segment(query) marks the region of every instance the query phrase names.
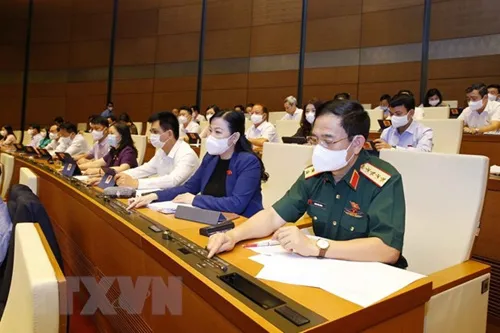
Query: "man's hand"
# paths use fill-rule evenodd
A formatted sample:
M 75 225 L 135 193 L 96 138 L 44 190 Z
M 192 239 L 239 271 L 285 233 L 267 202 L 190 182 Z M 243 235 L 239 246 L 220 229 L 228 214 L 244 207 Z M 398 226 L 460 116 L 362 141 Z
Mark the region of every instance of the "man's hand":
M 83 175 L 99 175 L 101 170 L 100 168 L 89 168 L 83 171 L 82 172 Z
M 470 134 L 474 134 L 474 129 L 470 128 L 466 126 L 467 127 L 464 127 L 463 131 L 465 132 L 463 133 Z
M 208 243 L 207 248 L 209 252 L 208 257 L 209 258 L 213 257 L 215 254 L 227 251 L 231 251 L 234 247 L 236 243 L 235 243 L 234 239 L 230 237 L 229 233 L 217 233 L 210 236 Z
M 192 205 L 195 195 L 194 195 L 190 193 L 183 193 L 185 194 L 181 194 L 175 197 L 173 200 L 174 203 L 180 203 Z
M 116 184 L 119 186 L 130 187 L 136 189 L 139 187 L 139 181 L 136 179 L 135 179 L 129 175 L 124 173 L 119 173 L 115 176 Z
M 279 241 L 282 247 L 289 251 L 292 251 L 303 256 L 316 256 L 319 254 L 319 250 L 314 241 L 308 237 L 303 233 L 295 226 L 286 226 L 278 229 L 273 235 L 272 239 Z
M 129 199 L 128 202 L 129 206 L 125 209 L 130 210 L 135 208 L 139 208 L 147 206 L 150 203 L 158 199 L 157 195 L 153 193 L 148 195 Z
M 390 145 L 385 141 L 379 138 L 373 141 L 375 144 L 376 149 L 379 151 L 382 149 L 390 149 L 393 147 Z
M 80 165 L 90 162 L 90 160 L 89 160 L 84 157 L 81 158 L 77 160 L 77 164 Z

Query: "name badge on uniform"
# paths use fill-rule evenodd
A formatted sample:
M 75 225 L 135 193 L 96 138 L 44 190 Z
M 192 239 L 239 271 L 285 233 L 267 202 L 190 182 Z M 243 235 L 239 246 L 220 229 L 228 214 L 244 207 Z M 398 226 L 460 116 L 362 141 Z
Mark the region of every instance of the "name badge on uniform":
M 327 208 L 326 207 L 325 204 L 321 203 L 322 202 L 315 201 L 311 199 L 309 199 L 308 202 L 309 205 L 323 209 Z

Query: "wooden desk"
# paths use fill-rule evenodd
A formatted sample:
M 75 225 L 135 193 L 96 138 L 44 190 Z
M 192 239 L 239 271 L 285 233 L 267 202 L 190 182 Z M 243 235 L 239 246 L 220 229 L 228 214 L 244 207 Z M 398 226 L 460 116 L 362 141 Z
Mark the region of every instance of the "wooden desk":
M 38 177 L 39 196 L 51 219 L 63 256 L 66 276 L 90 276 L 98 278 L 105 276 L 125 276 L 135 278 L 142 276 L 160 276 L 168 284 L 168 277 L 182 277 L 182 316 L 173 316 L 169 314 L 159 316 L 151 314 L 151 305 L 147 301 L 142 314 L 129 314 L 114 303 L 118 315 L 108 316 L 97 314 L 92 318 L 103 331 L 132 332 L 275 332 L 280 330 L 251 307 L 248 300 L 243 301 L 188 265 L 179 255 L 169 251 L 157 243 L 149 234 L 127 219 L 118 214 L 107 205 L 100 204 L 96 198 L 90 197 L 51 173 L 20 158 L 16 158 L 14 174 L 18 175 L 20 167 L 29 167 Z M 310 332 L 423 332 L 425 305 L 432 293 L 431 280 L 427 278 L 418 281 L 371 307 L 363 308 L 319 289 L 265 281 L 260 282 L 326 319 L 324 324 L 311 328 Z M 198 234 L 199 224 L 177 220 L 171 216 L 161 214 L 142 208 L 142 213 L 199 245 L 205 246 L 208 240 Z M 239 246 L 234 250 L 219 257 L 254 277 L 261 266 L 247 258 L 252 252 Z M 107 294 L 109 300 L 113 302 L 120 293 L 119 285 L 113 284 Z M 448 283 L 445 277 L 438 282 L 443 288 Z M 83 287 L 79 297 L 87 297 Z

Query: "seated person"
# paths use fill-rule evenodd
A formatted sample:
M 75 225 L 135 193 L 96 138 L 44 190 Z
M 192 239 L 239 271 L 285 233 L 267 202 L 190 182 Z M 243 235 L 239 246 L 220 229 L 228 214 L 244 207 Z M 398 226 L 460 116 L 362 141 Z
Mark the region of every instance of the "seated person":
M 187 133 L 197 133 L 199 134 L 201 130 L 200 126 L 197 122 L 193 120 L 193 113 L 191 109 L 185 106 L 181 106 L 180 108 L 178 120 L 180 125 L 179 135 L 181 139 L 187 140 Z
M 83 136 L 78 133 L 76 125 L 66 122 L 60 126 L 59 135 L 58 145 L 55 150 L 55 152 L 65 152 L 74 157 L 80 154 L 85 153 L 89 150 L 87 142 Z
M 58 126 L 57 127 L 61 126 L 65 121 L 64 120 L 62 117 L 58 116 L 59 117 L 54 118 L 54 124 Z
M 52 125 L 49 130 L 49 139 L 51 140 L 47 146 L 44 148 L 48 151 L 55 151 L 57 148 L 59 144 L 59 129 L 58 125 Z
M 379 139 L 374 140 L 377 150 L 386 149 L 401 149 L 426 152 L 431 152 L 433 147 L 433 130 L 414 120 L 413 117 L 415 110 L 415 102 L 413 97 L 409 95 L 397 95 L 390 101 L 390 106 L 393 112 L 391 120 L 393 126 L 384 129 Z
M 86 133 L 90 133 L 92 130 L 92 121 L 94 118 L 101 117 L 100 115 L 92 115 L 88 117 L 87 129 L 85 131 Z M 104 119 L 106 119 L 105 117 Z
M 383 94 L 380 98 L 380 101 L 379 106 L 374 109 L 375 110 L 379 110 L 383 111 L 383 119 L 389 119 L 391 118 L 391 114 L 390 110 L 389 103 L 391 99 L 391 96 L 387 94 Z
M 341 92 L 343 93 L 339 93 L 334 96 L 333 100 L 350 100 L 350 94 L 346 92 Z
M 196 123 L 197 121 L 198 125 L 201 121 L 206 121 L 205 115 L 204 117 L 199 111 L 199 107 L 196 105 L 192 105 L 191 108 L 192 113 L 192 117 Z
M 111 115 L 107 117 L 108 123 L 108 127 L 112 126 L 117 122 L 117 118 L 113 115 Z
M 109 133 L 107 137 L 107 140 L 110 147 L 110 150 L 104 157 L 97 160 L 85 163 L 79 166 L 85 175 L 103 175 L 102 167 L 109 167 L 114 169 L 118 173 L 138 166 L 137 159 L 138 154 L 131 136 L 128 126 L 122 123 L 117 123 L 109 128 Z
M 211 133 L 206 142 L 207 152 L 200 167 L 190 179 L 184 185 L 131 200 L 129 208 L 142 207 L 154 201 L 165 201 L 172 200 L 178 203 L 191 204 L 196 207 L 223 212 L 230 212 L 249 217 L 262 210 L 261 180 L 268 180 L 262 162 L 252 151 L 250 144 L 244 135 L 245 118 L 240 112 L 232 111 L 222 111 L 213 116 L 210 122 Z
M 253 103 L 248 103 L 245 108 L 245 118 L 249 120 L 251 119 L 252 110 L 254 105 Z
M 477 83 L 466 89 L 467 98 L 469 100 L 467 109 L 466 107 L 458 118 L 464 121 L 464 133 L 475 134 L 480 134 L 488 132 L 500 131 L 500 103 L 495 101 L 490 101 L 488 98 L 488 91 L 485 85 L 481 83 Z
M 31 142 L 27 145 L 30 146 L 34 148 L 37 148 L 41 140 L 43 139 L 41 133 L 40 134 L 41 129 L 39 125 L 35 124 L 32 124 L 27 131 L 28 136 L 31 137 Z
M 14 148 L 14 144 L 17 143 L 17 138 L 14 133 L 11 125 L 5 125 L 1 128 L 0 135 L 3 137 L 0 141 L 0 148 L 4 150 L 13 150 Z
M 47 128 L 42 128 L 40 132 L 42 138 L 39 143 L 37 148 L 41 148 L 43 149 L 50 144 L 51 140 L 48 134 Z
M 255 104 L 252 109 L 251 120 L 253 124 L 245 133 L 247 139 L 251 142 L 253 146 L 258 148 L 262 148 L 265 142 L 280 142 L 280 139 L 277 133 L 276 129 L 274 125 L 268 122 L 269 117 L 269 113 L 268 108 L 260 104 Z
M 423 103 L 421 106 L 426 107 L 445 107 L 449 105 L 443 104 L 442 93 L 437 89 L 433 88 L 428 90 L 424 98 Z
M 368 155 L 362 148 L 368 137 L 370 124 L 369 115 L 358 102 L 346 100 L 340 101 L 333 100 L 326 103 L 317 110 L 313 131 L 316 143 L 312 157 L 313 166 L 307 168 L 287 193 L 271 207 L 260 212 L 242 224 L 225 233 L 218 233 L 211 236 L 208 242 L 209 257 L 220 252 L 232 250 L 236 243 L 247 239 L 262 238 L 271 235 L 286 249 L 303 256 L 324 257 L 344 260 L 381 262 L 404 268 L 407 264 L 401 253 L 403 246 L 405 223 L 405 202 L 401 175 L 388 163 L 376 157 Z M 317 241 L 308 237 L 295 226 L 284 226 L 288 222 L 295 222 L 307 212 L 312 218 L 313 227 L 315 235 L 329 239 L 325 241 Z
M 214 114 L 218 113 L 220 110 L 218 106 L 216 105 L 211 105 L 209 106 L 208 106 L 205 113 L 206 115 L 207 120 L 210 121 Z M 208 126 L 204 128 L 200 134 L 201 139 L 202 138 L 206 138 L 209 136 L 210 132 L 210 127 L 208 124 Z
M 297 101 L 295 97 L 293 96 L 288 96 L 284 101 L 284 106 L 286 114 L 283 116 L 281 120 L 300 120 L 302 116 L 303 110 L 299 108 L 297 108 Z
M 297 131 L 293 136 L 296 137 L 302 137 L 306 138 L 312 136 L 312 127 L 315 119 L 315 115 L 317 108 L 321 105 L 320 101 L 312 100 L 307 103 L 305 109 L 306 111 L 302 115 L 299 129 Z
M 177 118 L 179 115 L 179 110 L 177 108 L 173 108 L 171 111 L 171 113 L 173 113 Z
M 94 143 L 92 147 L 88 152 L 75 156 L 75 159 L 79 165 L 88 162 L 92 160 L 98 160 L 102 158 L 109 152 L 110 148 L 107 140 L 108 130 L 108 122 L 106 118 L 100 116 L 96 116 L 91 121 L 91 133 Z
M 425 114 L 424 109 L 420 107 L 416 107 L 415 109 L 415 113 L 414 114 L 413 119 L 418 120 L 420 120 L 424 118 Z M 403 89 L 399 91 L 398 92 L 396 95 L 408 95 L 414 98 L 414 95 L 412 91 L 407 89 Z
M 106 108 L 101 114 L 102 117 L 109 118 L 113 113 L 114 106 L 113 102 L 108 102 Z
M 245 107 L 242 105 L 235 105 L 233 109 L 236 111 L 238 111 L 244 113 L 245 113 Z
M 129 128 L 132 135 L 138 135 L 138 131 L 136 126 L 135 125 L 132 121 L 130 117 L 127 113 L 123 113 L 119 116 L 118 121 L 121 122 L 122 122 L 126 124 Z
M 496 84 L 492 84 L 487 87 L 488 91 L 488 99 L 491 101 L 495 101 L 499 102 L 500 100 L 500 85 Z
M 176 187 L 182 185 L 192 176 L 199 166 L 199 158 L 191 147 L 185 142 L 179 139 L 179 124 L 177 119 L 171 112 L 161 112 L 151 116 L 148 121 L 151 123 L 150 136 L 149 140 L 153 146 L 157 149 L 153 158 L 148 162 L 136 168 L 117 174 L 116 179 L 117 186 L 123 186 L 142 189 L 166 189 Z M 156 176 L 152 178 L 146 177 Z

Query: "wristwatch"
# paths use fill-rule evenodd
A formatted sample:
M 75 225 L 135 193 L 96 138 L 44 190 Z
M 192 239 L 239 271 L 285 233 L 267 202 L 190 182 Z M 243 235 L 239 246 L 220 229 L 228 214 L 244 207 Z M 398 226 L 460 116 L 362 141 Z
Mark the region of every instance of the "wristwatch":
M 319 239 L 318 241 L 317 239 L 316 245 L 319 249 L 319 252 L 318 257 L 320 258 L 324 258 L 328 249 L 330 245 L 331 244 L 327 241 L 323 239 Z

